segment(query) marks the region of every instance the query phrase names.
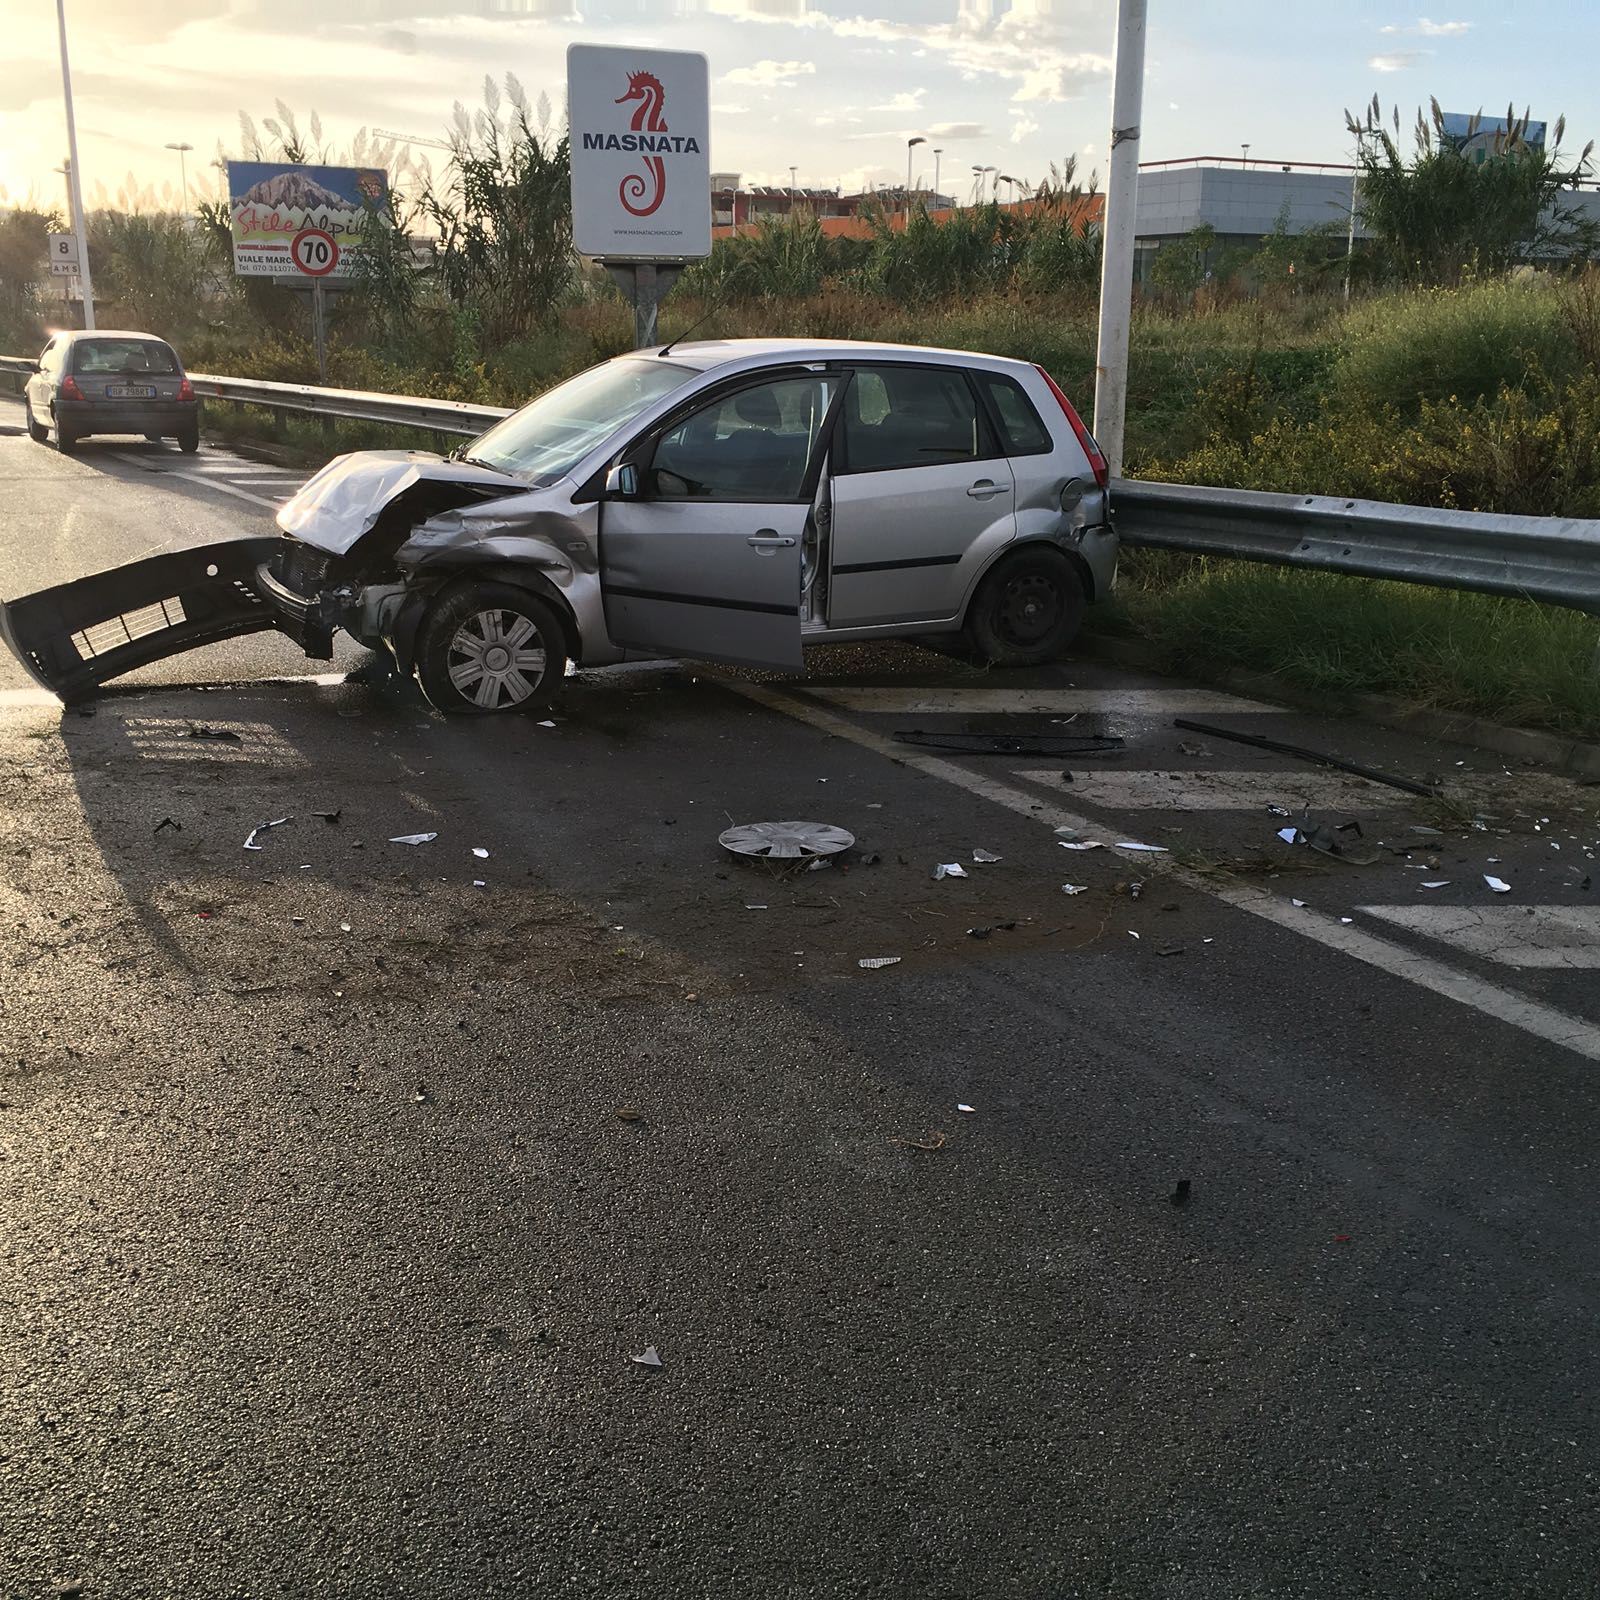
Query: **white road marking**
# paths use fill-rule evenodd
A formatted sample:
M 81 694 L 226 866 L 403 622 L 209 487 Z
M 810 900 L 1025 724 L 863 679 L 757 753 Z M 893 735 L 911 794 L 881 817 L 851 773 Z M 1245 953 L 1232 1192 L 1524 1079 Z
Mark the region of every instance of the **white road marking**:
M 247 691 L 269 686 L 312 687 L 342 687 L 349 679 L 348 671 L 332 671 L 314 674 L 288 675 L 214 682 L 205 684 L 206 692 Z M 60 708 L 64 703 L 53 692 L 39 688 L 0 690 L 0 712 L 45 708 Z M 134 696 L 179 692 L 191 687 L 186 683 L 156 683 L 143 684 L 120 683 L 108 687 L 105 694 L 127 698 Z
M 1397 791 L 1334 772 L 1323 772 L 1083 769 L 1074 767 L 1070 793 L 1075 802 L 1116 809 L 1135 810 L 1145 809 L 1197 811 L 1262 810 L 1272 802 L 1298 813 L 1302 802 L 1316 809 L 1370 811 L 1408 804 L 1408 799 Z M 1016 770 L 1013 777 L 1062 789 L 1061 765 L 1047 769 Z
M 1173 690 L 1048 690 L 911 688 L 899 687 L 806 687 L 804 694 L 857 713 L 902 715 L 1035 713 L 1061 715 L 1092 713 L 1154 716 L 1275 711 L 1271 705 L 1207 691 Z M 1070 735 L 1070 726 L 1059 730 Z
M 1112 848 L 1107 852 L 1137 863 L 1143 875 L 1161 874 L 1257 918 L 1272 923 L 1403 980 L 1600 1063 L 1600 1026 L 1455 968 L 1249 884 L 1212 881 L 1161 857 Z M 894 742 L 816 706 L 761 685 L 722 678 L 722 686 L 768 708 L 960 788 L 1049 829 L 1065 826 L 1091 836 L 1106 829 L 1103 824 L 1039 800 L 1035 791 L 1025 791 Z
M 119 461 L 145 471 L 149 476 L 169 476 L 202 486 L 207 489 L 225 493 L 273 511 L 279 509 L 280 501 L 268 499 L 240 488 L 211 476 L 204 476 L 177 468 L 165 468 L 152 472 L 139 458 L 113 451 L 107 453 Z
M 1389 922 L 1427 938 L 1438 940 L 1490 961 L 1520 969 L 1600 969 L 1600 907 L 1541 905 L 1531 907 L 1492 904 L 1483 906 L 1401 905 L 1376 905 L 1357 907 L 1362 913 Z

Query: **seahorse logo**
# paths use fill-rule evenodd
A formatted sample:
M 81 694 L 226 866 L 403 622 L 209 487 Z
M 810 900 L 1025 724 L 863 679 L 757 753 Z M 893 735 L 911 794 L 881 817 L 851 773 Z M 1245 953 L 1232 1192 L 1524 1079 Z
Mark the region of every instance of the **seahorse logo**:
M 630 127 L 635 132 L 659 134 L 668 132 L 668 125 L 662 114 L 665 96 L 663 86 L 655 76 L 647 72 L 630 73 L 628 91 L 614 103 L 640 102 L 632 117 Z M 629 174 L 619 186 L 619 197 L 626 210 L 637 217 L 649 216 L 659 208 L 665 196 L 665 163 L 658 154 L 645 157 L 646 173 Z

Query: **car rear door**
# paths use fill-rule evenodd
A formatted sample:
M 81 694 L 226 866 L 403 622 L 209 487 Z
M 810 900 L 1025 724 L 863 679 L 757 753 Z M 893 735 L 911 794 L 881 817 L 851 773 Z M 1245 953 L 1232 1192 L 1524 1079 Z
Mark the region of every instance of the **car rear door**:
M 998 547 L 1015 537 L 1015 477 L 967 374 L 958 366 L 897 363 L 857 367 L 844 398 L 832 465 L 831 585 L 827 620 L 830 628 L 880 625 L 955 617 L 976 571 Z
M 614 643 L 628 648 L 787 670 L 801 668 L 801 555 L 828 430 L 843 382 L 837 374 L 809 371 L 770 377 L 727 391 L 674 419 L 629 453 L 632 492 L 608 491 L 599 517 L 601 578 L 608 632 Z

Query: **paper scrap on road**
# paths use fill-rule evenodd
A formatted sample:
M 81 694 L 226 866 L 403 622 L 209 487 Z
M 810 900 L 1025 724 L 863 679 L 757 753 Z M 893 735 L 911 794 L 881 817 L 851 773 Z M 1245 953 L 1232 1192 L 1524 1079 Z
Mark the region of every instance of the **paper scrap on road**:
M 1421 882 L 1420 887 L 1426 890 L 1433 890 L 1448 886 L 1451 880 L 1435 880 Z
M 1087 892 L 1088 886 L 1069 883 L 1062 884 L 1062 891 L 1069 896 L 1075 896 Z
M 650 1368 L 663 1368 L 663 1363 L 655 1346 L 650 1344 L 641 1354 L 631 1356 L 630 1360 L 635 1364 Z
M 1292 906 L 1296 908 L 1305 908 L 1307 904 L 1305 901 L 1298 899 L 1291 899 Z
M 1088 851 L 1106 848 L 1102 841 L 1084 841 L 1078 842 L 1061 840 L 1057 843 L 1063 848 L 1073 851 Z
M 288 816 L 264 822 L 251 830 L 244 843 L 243 848 L 247 850 L 259 851 L 264 847 L 256 842 L 259 836 L 273 829 L 283 826 L 292 819 Z
M 437 831 L 389 837 L 388 842 L 412 846 L 418 846 L 430 843 L 436 840 L 438 836 Z
M 1484 874 L 1484 880 L 1490 889 L 1496 893 L 1509 893 L 1511 888 L 1510 884 L 1496 876 Z
M 876 970 L 899 963 L 903 958 L 899 956 L 878 957 L 859 958 L 858 967 L 871 970 Z
M 471 852 L 474 856 L 480 859 L 488 859 L 490 855 L 489 849 L 482 847 L 472 847 Z
M 999 862 L 1004 858 L 983 848 L 975 848 L 971 857 L 976 864 L 991 864 Z
M 957 1108 L 958 1112 L 963 1113 L 972 1113 L 975 1109 L 972 1105 L 964 1103 L 958 1103 Z
M 1303 842 L 1303 836 L 1298 828 L 1291 826 L 1277 830 L 1277 835 L 1285 844 L 1294 845 Z
M 1130 851 L 1152 853 L 1170 853 L 1167 847 L 1158 846 L 1130 841 L 1118 842 L 1116 848 Z
M 939 881 L 948 877 L 959 878 L 966 878 L 968 875 L 964 867 L 958 863 L 936 864 L 932 874 L 934 881 Z

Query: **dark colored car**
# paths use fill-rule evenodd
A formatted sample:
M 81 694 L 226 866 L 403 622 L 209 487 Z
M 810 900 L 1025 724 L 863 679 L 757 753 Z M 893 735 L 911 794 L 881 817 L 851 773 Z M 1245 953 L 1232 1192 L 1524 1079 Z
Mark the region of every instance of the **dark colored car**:
M 43 444 L 54 429 L 58 449 L 69 454 L 85 436 L 100 434 L 139 434 L 150 440 L 173 438 L 186 453 L 199 449 L 199 403 L 174 349 L 161 338 L 140 332 L 95 330 L 62 332 L 47 344 L 24 391 L 29 437 Z

